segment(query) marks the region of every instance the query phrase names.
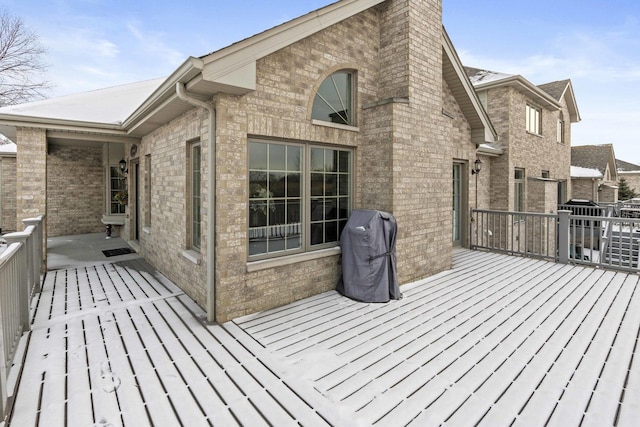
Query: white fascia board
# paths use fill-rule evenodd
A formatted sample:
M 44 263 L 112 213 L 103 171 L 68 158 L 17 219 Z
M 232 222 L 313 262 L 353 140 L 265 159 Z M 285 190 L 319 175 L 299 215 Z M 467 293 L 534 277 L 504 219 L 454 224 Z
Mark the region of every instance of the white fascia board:
M 209 81 L 216 82 L 237 71 L 253 64 L 259 59 L 295 43 L 328 27 L 364 11 L 386 0 L 343 0 L 307 14 L 210 54 L 203 58 L 204 62 L 203 78 Z
M 557 110 L 561 109 L 560 103 L 548 94 L 537 87 L 520 75 L 514 75 L 503 79 L 475 85 L 476 90 L 484 90 L 504 86 L 511 86 L 522 92 L 530 94 L 534 98 L 535 98 L 546 107 Z
M 4 125 L 16 127 L 29 127 L 43 129 L 66 131 L 85 132 L 93 133 L 97 132 L 105 134 L 122 135 L 127 134 L 119 124 L 110 124 L 91 122 L 56 119 L 38 117 L 9 115 L 0 114 L 0 121 Z
M 571 81 L 570 80 L 562 96 L 567 99 L 567 103 L 569 111 L 571 116 L 570 118 L 572 123 L 576 123 L 582 120 L 581 119 Z
M 177 69 L 136 109 L 123 123 L 123 128 L 127 129 L 133 126 L 137 122 L 142 121 L 150 114 L 150 110 L 156 110 L 158 102 L 163 102 L 163 98 L 170 96 L 175 93 L 175 86 L 176 82 L 181 82 L 185 83 L 196 76 L 202 71 L 204 63 L 200 58 L 190 57 Z
M 464 67 L 456 52 L 455 48 L 444 27 L 443 28 L 443 48 L 449 59 L 453 65 L 453 67 L 464 89 L 484 127 L 484 141 L 480 142 L 495 143 L 498 139 L 498 135 L 478 97 L 476 90 L 471 83 L 464 69 Z

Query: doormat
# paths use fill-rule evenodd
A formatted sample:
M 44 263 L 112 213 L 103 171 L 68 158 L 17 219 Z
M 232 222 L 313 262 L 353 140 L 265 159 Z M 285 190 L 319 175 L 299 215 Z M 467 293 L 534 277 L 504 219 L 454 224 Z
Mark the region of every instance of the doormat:
M 121 248 L 106 250 L 102 250 L 103 254 L 107 257 L 119 256 L 120 255 L 130 254 L 136 252 L 132 249 L 127 247 L 128 248 Z

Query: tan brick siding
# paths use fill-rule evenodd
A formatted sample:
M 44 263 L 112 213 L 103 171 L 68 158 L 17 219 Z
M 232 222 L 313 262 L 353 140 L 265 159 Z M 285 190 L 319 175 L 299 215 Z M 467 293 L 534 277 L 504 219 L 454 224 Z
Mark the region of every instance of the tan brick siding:
M 16 186 L 17 197 L 16 201 L 17 219 L 17 224 L 21 224 L 23 219 L 34 217 L 46 213 L 47 145 L 45 131 L 41 129 L 23 128 L 17 128 L 17 153 Z
M 456 114 L 455 120 L 442 116 L 443 103 L 455 104 L 449 89 L 443 89 L 442 71 L 441 6 L 439 1 L 410 2 L 406 0 L 396 0 L 368 10 L 257 61 L 257 89 L 243 96 L 219 95 L 213 100 L 217 115 L 216 236 L 216 317 L 221 321 L 280 305 L 334 288 L 340 273 L 340 256 L 333 255 L 267 268 L 248 265 L 247 245 L 248 183 L 248 139 L 265 138 L 353 148 L 355 164 L 353 208 L 370 208 L 391 211 L 399 221 L 398 262 L 400 281 L 405 283 L 448 268 L 451 262 L 452 230 L 451 197 L 452 165 L 454 160 L 475 161 L 475 146 L 469 142 L 470 129 L 456 105 L 450 107 Z M 185 195 L 188 187 L 186 171 L 188 141 L 203 134 L 203 159 L 206 159 L 207 142 L 206 115 L 202 109 L 194 109 L 144 138 L 139 151 L 141 156 L 152 154 L 151 209 L 151 228 L 140 238 L 141 252 L 201 305 L 206 304 L 206 245 L 201 265 L 195 265 L 181 256 L 187 245 L 188 207 Z M 345 68 L 357 72 L 357 129 L 349 130 L 310 123 L 313 96 L 318 85 L 333 72 Z M 467 195 L 475 201 L 475 192 L 468 188 Z M 478 200 L 489 200 L 484 189 Z M 208 227 L 204 211 L 203 236 Z M 132 233 L 130 222 L 124 234 Z M 479 179 L 486 184 L 487 176 Z
M 497 210 L 513 210 L 514 206 L 513 194 L 514 168 L 524 168 L 526 177 L 541 177 L 542 171 L 549 171 L 550 179 L 567 180 L 568 194 L 571 194 L 570 165 L 570 157 L 571 125 L 568 119 L 570 115 L 567 106 L 563 104 L 563 113 L 565 120 L 565 144 L 557 143 L 557 122 L 559 113 L 542 107 L 542 135 L 534 135 L 525 131 L 525 107 L 528 102 L 538 105 L 522 93 L 510 87 L 502 87 L 489 90 L 487 95 L 488 103 L 487 111 L 499 135 L 499 142 L 506 147 L 504 156 L 492 159 L 491 170 L 491 208 Z M 525 200 L 525 210 L 533 210 L 528 206 Z M 529 183 L 525 181 L 525 194 Z
M 0 178 L 1 188 L 0 187 L 1 194 L 0 194 L 2 210 L 0 213 L 1 222 L 0 227 L 3 233 L 17 231 L 16 218 L 16 157 L 0 157 L 0 173 L 2 174 Z
M 88 147 L 62 146 L 50 144 L 47 159 L 47 222 L 48 232 L 50 237 L 103 232 L 105 227 L 101 222 L 101 218 L 105 210 L 105 171 L 102 165 L 102 146 Z

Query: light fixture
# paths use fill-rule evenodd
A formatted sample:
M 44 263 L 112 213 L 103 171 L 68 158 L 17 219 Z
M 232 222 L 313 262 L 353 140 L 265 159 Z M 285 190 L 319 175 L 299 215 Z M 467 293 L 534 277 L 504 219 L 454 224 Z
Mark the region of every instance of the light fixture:
M 472 173 L 473 175 L 478 174 L 479 174 L 482 168 L 482 162 L 480 159 L 476 159 L 473 164 Z
M 127 164 L 125 160 L 123 158 L 121 161 L 120 159 L 119 165 L 120 171 L 125 174 L 128 172 L 127 168 Z

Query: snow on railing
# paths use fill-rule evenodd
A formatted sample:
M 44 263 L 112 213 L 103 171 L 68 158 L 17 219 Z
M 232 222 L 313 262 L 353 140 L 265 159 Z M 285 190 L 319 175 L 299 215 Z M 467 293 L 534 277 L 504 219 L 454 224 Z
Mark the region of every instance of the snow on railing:
M 613 217 L 613 210 L 602 210 L 603 216 L 575 215 L 570 211 L 562 211 L 550 214 L 480 210 L 472 210 L 470 249 L 480 249 L 552 260 L 563 263 L 572 263 L 637 272 L 640 271 L 640 218 L 627 216 L 623 217 Z
M 5 418 L 10 391 L 7 382 L 10 368 L 13 363 L 17 348 L 22 334 L 30 329 L 29 312 L 29 303 L 32 292 L 40 292 L 41 274 L 43 267 L 43 215 L 36 218 L 24 220 L 25 231 L 7 234 L 3 236 L 8 246 L 0 255 L 0 421 Z

